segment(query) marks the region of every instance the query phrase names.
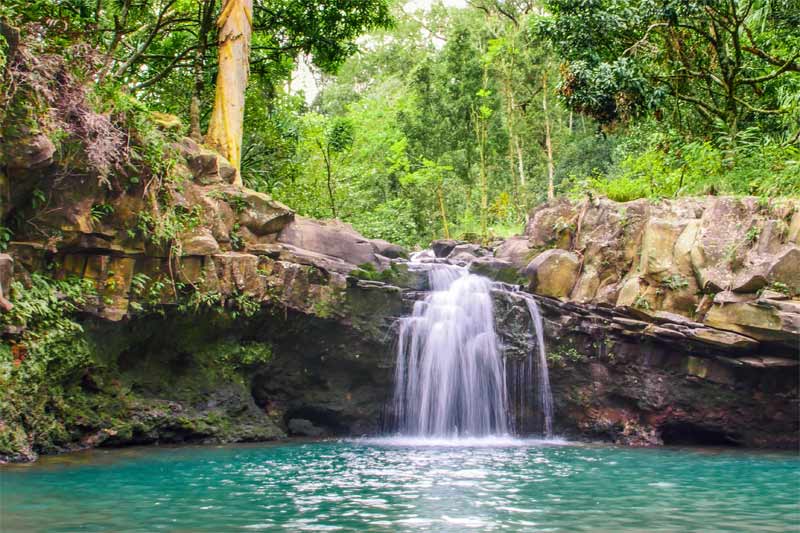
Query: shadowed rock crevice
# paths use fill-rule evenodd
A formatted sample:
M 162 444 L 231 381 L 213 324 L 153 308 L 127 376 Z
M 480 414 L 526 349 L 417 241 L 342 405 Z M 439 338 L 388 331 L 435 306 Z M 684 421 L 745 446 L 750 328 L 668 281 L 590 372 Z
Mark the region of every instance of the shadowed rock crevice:
M 688 423 L 684 423 L 679 422 L 665 424 L 661 429 L 661 439 L 665 445 L 685 445 L 708 446 L 729 446 L 736 447 L 741 445 L 741 441 L 740 437 L 728 433 L 722 430 L 709 428 Z

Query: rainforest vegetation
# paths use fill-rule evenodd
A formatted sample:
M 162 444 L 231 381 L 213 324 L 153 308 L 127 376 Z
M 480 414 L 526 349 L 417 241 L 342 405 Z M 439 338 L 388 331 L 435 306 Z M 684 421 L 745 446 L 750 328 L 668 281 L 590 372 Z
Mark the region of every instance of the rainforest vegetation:
M 3 136 L 9 137 L 36 112 L 52 115 L 50 135 L 60 151 L 81 150 L 104 180 L 135 158 L 162 165 L 162 145 L 150 146 L 143 117 L 175 115 L 174 129 L 220 150 L 238 169 L 245 186 L 271 195 L 305 216 L 342 219 L 369 237 L 412 245 L 443 237 L 486 239 L 518 231 L 530 207 L 559 195 L 605 195 L 618 201 L 709 194 L 797 196 L 800 192 L 800 2 L 795 0 L 473 0 L 464 3 L 379 0 L 312 2 L 300 0 L 5 0 L 0 7 Z M 313 93 L 299 89 L 313 77 L 318 83 Z M 36 96 L 25 99 L 15 92 L 33 87 Z

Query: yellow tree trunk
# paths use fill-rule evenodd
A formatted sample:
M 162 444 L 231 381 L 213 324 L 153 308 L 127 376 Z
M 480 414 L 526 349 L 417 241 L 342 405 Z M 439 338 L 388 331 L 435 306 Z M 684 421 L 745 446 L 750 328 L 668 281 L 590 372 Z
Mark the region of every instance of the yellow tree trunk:
M 245 93 L 249 76 L 249 60 L 252 29 L 252 14 L 253 4 L 252 0 L 225 0 L 222 12 L 218 20 L 219 68 L 216 83 L 215 101 L 205 142 L 224 155 L 237 170 L 235 183 L 242 184 L 240 171 Z

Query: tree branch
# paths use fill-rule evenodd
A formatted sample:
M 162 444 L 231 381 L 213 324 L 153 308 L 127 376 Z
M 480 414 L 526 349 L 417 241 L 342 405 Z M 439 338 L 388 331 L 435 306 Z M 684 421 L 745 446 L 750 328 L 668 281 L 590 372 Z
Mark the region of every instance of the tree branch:
M 189 53 L 197 49 L 200 45 L 196 45 L 186 49 L 174 57 L 172 61 L 160 72 L 154 76 L 132 87 L 134 91 L 146 88 L 158 82 L 164 78 L 178 65 L 180 61 L 184 60 Z
M 792 59 L 786 60 L 773 56 L 754 46 L 743 46 L 742 49 L 762 59 L 771 64 L 779 67 L 786 71 L 800 72 L 800 64 L 794 61 L 799 55 L 795 55 Z
M 141 56 L 148 48 L 165 24 L 174 22 L 172 20 L 164 21 L 164 17 L 176 0 L 168 0 L 168 1 L 159 13 L 155 24 L 142 45 L 116 70 L 115 77 L 121 77 L 128 69 L 133 64 L 140 59 Z

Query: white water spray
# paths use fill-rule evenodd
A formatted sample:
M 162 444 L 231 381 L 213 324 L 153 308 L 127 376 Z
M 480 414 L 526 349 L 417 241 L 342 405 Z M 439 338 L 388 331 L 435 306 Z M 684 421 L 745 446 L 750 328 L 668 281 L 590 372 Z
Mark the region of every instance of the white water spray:
M 546 364 L 541 317 L 534 299 L 525 297 L 536 334 L 536 343 L 528 358 L 507 367 L 496 331 L 491 291 L 501 286 L 481 276 L 470 274 L 464 267 L 430 262 L 421 263 L 412 259 L 412 268 L 427 270 L 431 290 L 424 300 L 415 302 L 412 315 L 400 319 L 393 405 L 397 430 L 401 435 L 437 438 L 476 438 L 507 435 L 511 432 L 515 415 L 510 407 L 522 414 L 528 411 L 529 399 L 536 393 L 536 405 L 542 417 L 541 433 L 548 437 L 552 435 L 552 402 Z M 511 406 L 506 375 L 511 376 L 514 386 Z
M 552 436 L 553 405 L 549 377 L 544 340 L 544 330 L 542 317 L 536 299 L 526 294 L 524 298 L 532 321 L 535 343 L 528 356 L 522 363 L 520 369 L 514 373 L 519 387 L 519 412 L 524 414 L 527 409 L 529 395 L 535 395 L 534 407 L 540 419 L 536 429 L 540 429 L 542 435 L 548 438 Z M 520 430 L 528 430 L 521 422 Z

